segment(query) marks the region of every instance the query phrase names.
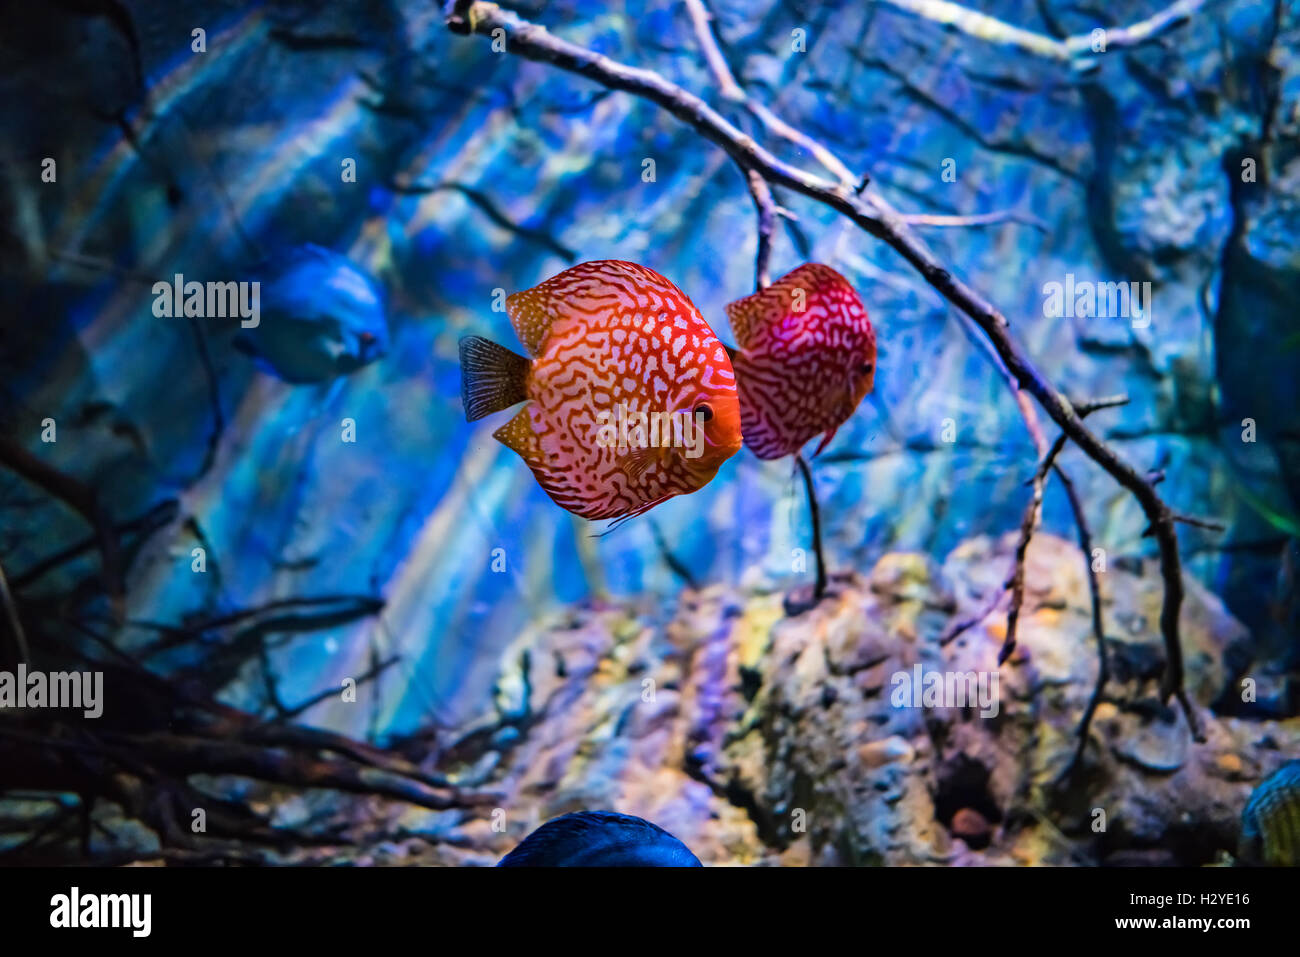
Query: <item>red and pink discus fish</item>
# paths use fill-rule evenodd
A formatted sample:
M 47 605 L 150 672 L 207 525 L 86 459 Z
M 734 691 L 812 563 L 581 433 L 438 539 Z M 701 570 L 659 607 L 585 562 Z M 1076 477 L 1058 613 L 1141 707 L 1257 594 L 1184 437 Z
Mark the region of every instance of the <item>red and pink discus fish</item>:
M 862 301 L 846 279 L 829 266 L 807 262 L 757 293 L 729 304 L 726 308 L 739 348 L 731 356 L 737 378 L 743 441 L 761 459 L 773 459 L 797 453 L 811 437 L 825 433 L 815 455 L 828 444 L 838 427 L 848 419 L 873 386 L 876 358 L 875 334 Z
M 646 267 L 624 261 L 595 261 L 574 266 L 535 287 L 506 298 L 507 314 L 529 358 L 474 335 L 461 339 L 462 397 L 469 422 L 526 400 L 527 404 L 493 435 L 523 458 L 542 487 L 559 506 L 590 520 L 632 517 L 671 497 L 699 490 L 741 446 L 740 410 L 732 366 L 725 349 L 692 302 L 672 282 Z

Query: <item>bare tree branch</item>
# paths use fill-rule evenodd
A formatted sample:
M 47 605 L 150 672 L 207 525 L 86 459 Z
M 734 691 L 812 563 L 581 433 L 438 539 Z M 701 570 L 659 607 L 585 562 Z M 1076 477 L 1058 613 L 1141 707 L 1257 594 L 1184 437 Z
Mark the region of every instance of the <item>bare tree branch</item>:
M 944 228 L 955 227 L 971 227 L 1000 224 L 1006 222 L 1013 222 L 1030 226 L 1044 232 L 1048 229 L 1041 220 L 1008 210 L 1001 210 L 982 214 L 948 215 L 917 213 L 900 213 L 900 219 L 911 226 Z
M 756 278 L 756 291 L 760 291 L 771 284 L 770 266 L 771 240 L 777 216 L 782 212 L 775 202 L 770 187 L 760 174 L 753 170 L 744 170 L 746 181 L 755 206 L 758 219 L 755 274 Z
M 1057 777 L 1058 782 L 1067 779 L 1079 764 L 1086 748 L 1091 722 L 1099 704 L 1109 676 L 1109 672 L 1101 607 L 1102 603 L 1098 576 L 1093 566 L 1091 536 L 1085 513 L 1080 499 L 1072 481 L 1060 465 L 1056 463 L 1053 467 L 1065 490 L 1075 519 L 1079 542 L 1088 578 L 1091 603 L 1091 625 L 1098 655 L 1098 671 L 1094 688 L 1077 730 L 1077 744 L 1071 758 Z
M 718 46 L 710 26 L 711 18 L 702 0 L 686 0 L 698 40 L 702 46 L 706 62 L 727 99 L 736 100 L 738 96 L 750 111 L 760 110 L 760 106 L 741 90 Z M 854 177 L 846 165 L 828 149 L 782 121 L 763 106 L 758 116 L 773 132 L 809 151 L 839 179 L 842 187 L 852 187 L 855 195 L 864 192 L 869 181 L 869 176 Z M 1035 410 L 996 352 L 990 351 L 990 357 L 1011 391 L 1039 456 L 1046 452 L 1046 440 Z M 761 171 L 741 163 L 759 212 L 760 258 L 770 252 L 770 240 L 766 251 L 763 245 L 765 200 L 761 194 L 755 192 L 754 175 L 762 176 Z M 970 217 L 932 217 L 929 223 L 925 221 L 927 214 L 899 214 L 900 222 L 907 223 L 921 221 L 920 225 L 958 225 L 957 220 Z M 976 342 L 985 342 L 966 313 L 958 312 L 958 319 L 969 337 Z M 760 282 L 766 284 L 771 278 L 761 278 Z M 765 268 L 761 276 L 768 276 Z M 759 259 L 765 266 L 766 258 Z
M 101 555 L 101 570 L 106 590 L 117 616 L 121 618 L 124 613 L 125 589 L 118 538 L 112 520 L 101 504 L 95 491 L 80 481 L 59 471 L 11 440 L 0 438 L 0 463 L 75 510 L 94 530 Z
M 546 30 L 490 3 L 449 0 L 445 8 L 447 27 L 455 33 L 489 35 L 499 30 L 508 52 L 580 75 L 610 88 L 629 92 L 659 105 L 725 151 L 742 169 L 758 171 L 770 184 L 792 189 L 838 212 L 875 237 L 887 242 L 935 289 L 980 326 L 1018 387 L 1028 391 L 1074 443 L 1135 497 L 1156 532 L 1164 590 L 1160 626 L 1166 650 L 1166 667 L 1161 687 L 1162 700 L 1177 695 L 1190 717 L 1191 710 L 1183 692 L 1184 664 L 1178 633 L 1178 617 L 1184 591 L 1174 514 L 1144 477 L 1084 425 L 1072 404 L 1037 367 L 1011 335 L 1007 318 L 990 302 L 951 271 L 872 187 L 855 191 L 844 183 L 832 183 L 780 160 L 699 98 L 650 70 L 629 66 L 554 36 Z
M 1016 647 L 1016 634 L 1019 615 L 1022 607 L 1025 582 L 1025 565 L 1027 550 L 1040 519 L 1046 476 L 1054 467 L 1056 458 L 1064 448 L 1067 437 L 1063 431 L 1042 458 L 1030 482 L 1033 492 L 1020 526 L 1020 533 L 1014 557 L 1013 570 L 1004 587 L 1012 592 L 1008 614 L 1006 636 L 998 657 L 998 664 L 1004 663 Z M 1124 394 L 1071 403 L 1081 419 L 1097 411 L 1127 404 L 1130 398 Z
M 426 195 L 441 191 L 451 191 L 458 192 L 475 205 L 495 224 L 527 241 L 533 242 L 549 249 L 567 261 L 572 263 L 576 258 L 576 252 L 562 244 L 559 240 L 543 230 L 525 226 L 515 222 L 497 207 L 493 200 L 485 193 L 457 182 L 442 182 L 429 184 L 393 182 L 389 182 L 389 188 L 400 195 Z
M 860 175 L 856 175 L 830 149 L 788 124 L 764 105 L 750 98 L 735 79 L 718 45 L 710 24 L 712 18 L 702 0 L 684 0 L 690 14 L 697 39 L 701 46 L 706 62 L 716 81 L 724 98 L 740 104 L 771 132 L 808 152 L 845 186 L 852 187 L 864 180 Z
M 162 500 L 138 517 L 115 525 L 114 532 L 119 540 L 128 535 L 146 537 L 174 520 L 179 510 L 179 502 L 175 498 Z M 12 582 L 14 590 L 20 592 L 57 567 L 75 559 L 95 548 L 99 540 L 98 536 L 92 536 L 65 548 L 17 574 Z
M 945 0 L 880 0 L 894 6 L 979 39 L 996 44 L 1013 46 L 1045 58 L 1065 62 L 1070 62 L 1095 53 L 1094 42 L 1102 51 L 1135 46 L 1150 42 L 1167 30 L 1185 23 L 1205 4 L 1207 0 L 1179 0 L 1153 16 L 1130 26 L 1104 29 L 1099 35 L 1083 34 L 1058 39 L 1018 27 L 996 18 Z
M 0 603 L 3 607 L 7 623 L 14 636 L 16 647 L 20 661 L 31 664 L 31 659 L 28 644 L 7 578 L 2 567 L 0 567 Z
M 1005 639 L 997 657 L 998 665 L 1003 664 L 1015 650 L 1018 620 L 1023 603 L 1025 583 L 1025 570 L 1027 551 L 1040 516 L 1046 476 L 1065 444 L 1066 436 L 1062 433 L 1041 460 L 1031 480 L 1033 492 L 1021 522 L 1019 537 L 1014 555 L 1013 572 L 1007 583 L 1011 596 L 1007 619 Z

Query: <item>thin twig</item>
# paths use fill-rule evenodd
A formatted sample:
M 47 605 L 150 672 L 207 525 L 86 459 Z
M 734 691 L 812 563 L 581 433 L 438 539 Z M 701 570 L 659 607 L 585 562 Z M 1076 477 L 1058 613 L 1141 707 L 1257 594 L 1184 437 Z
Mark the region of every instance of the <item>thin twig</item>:
M 649 521 L 652 537 L 662 557 L 669 568 L 686 586 L 694 590 L 698 590 L 698 582 L 687 565 L 680 560 L 671 550 L 656 520 L 652 517 Z
M 427 195 L 440 191 L 454 191 L 459 193 L 480 209 L 492 222 L 523 239 L 545 247 L 569 262 L 576 261 L 577 253 L 543 230 L 525 226 L 516 222 L 498 208 L 492 199 L 484 192 L 457 182 L 442 182 L 429 184 L 389 182 L 389 188 L 401 195 Z
M 753 170 L 744 170 L 746 180 L 757 214 L 757 243 L 755 267 L 755 288 L 760 292 L 771 284 L 770 259 L 772 248 L 772 235 L 777 217 L 784 212 L 775 202 L 770 187 L 760 174 Z M 816 562 L 815 583 L 812 599 L 814 604 L 819 603 L 825 595 L 827 579 L 820 520 L 820 511 L 810 467 L 801 453 L 796 453 L 796 463 L 802 474 L 811 517 L 813 550 Z M 691 5 L 702 9 L 701 3 Z
M 1077 745 L 1070 760 L 1057 777 L 1058 782 L 1067 779 L 1078 765 L 1085 751 L 1091 723 L 1101 699 L 1109 674 L 1102 613 L 1102 602 L 1098 577 L 1092 562 L 1092 548 L 1090 531 L 1082 504 L 1073 482 L 1058 463 L 1053 467 L 1064 488 L 1073 513 L 1088 580 L 1091 600 L 1091 624 L 1098 655 L 1098 672 L 1093 691 L 1077 729 Z
M 1194 516 L 1181 513 L 1175 513 L 1173 517 L 1176 522 L 1208 530 L 1222 532 L 1226 531 L 1227 527 L 1225 523 L 1217 519 L 1211 519 Z
M 696 36 L 708 66 L 726 99 L 741 105 L 772 133 L 808 152 L 846 187 L 853 187 L 863 179 L 860 175 L 856 175 L 828 148 L 790 125 L 761 103 L 750 98 L 735 79 L 717 42 L 710 24 L 712 18 L 702 0 L 684 0 L 691 17 Z
M 950 626 L 940 637 L 939 644 L 945 646 L 971 628 L 979 624 L 988 618 L 1001 602 L 1007 591 L 1007 585 L 1004 583 L 995 590 L 992 597 L 979 612 Z
M 1043 456 L 1031 480 L 1033 494 L 1022 519 L 1012 572 L 1005 587 L 1011 591 L 1011 600 L 1008 613 L 1006 636 L 998 657 L 998 664 L 1003 664 L 1015 649 L 1017 626 L 1023 603 L 1025 583 L 1025 566 L 1028 547 L 1040 518 L 1046 478 L 1065 444 L 1066 435 L 1063 431 Z M 1072 406 L 1081 419 L 1097 411 L 1121 406 L 1129 403 L 1129 397 L 1123 393 L 1084 401 L 1071 402 Z
M 199 470 L 192 483 L 205 476 L 214 464 L 226 424 L 221 405 L 219 381 L 205 336 L 197 317 L 189 316 L 189 321 L 208 386 L 209 400 L 213 420 L 204 458 Z
M 101 554 L 101 571 L 105 587 L 116 615 L 120 619 L 124 613 L 125 585 L 122 571 L 119 541 L 111 519 L 92 488 L 52 467 L 16 443 L 0 437 L 0 463 L 75 510 L 93 528 Z
M 0 602 L 3 606 L 6 618 L 15 639 L 16 646 L 20 662 L 31 664 L 30 650 L 28 646 L 26 637 L 8 581 L 2 566 L 0 566 Z
M 1041 220 L 1023 215 L 1010 210 L 1000 210 L 981 214 L 949 215 L 914 213 L 900 213 L 900 219 L 911 226 L 944 228 L 955 227 L 973 227 L 999 224 L 1009 222 L 1031 226 L 1045 232 L 1047 228 Z
M 15 591 L 21 591 L 55 568 L 77 558 L 96 547 L 98 536 L 92 536 L 65 548 L 49 556 L 16 575 L 12 583 Z M 135 534 L 146 537 L 174 520 L 179 510 L 179 502 L 175 499 L 165 499 L 138 517 L 118 524 L 114 528 L 114 532 L 119 540 L 128 535 Z
M 1063 432 L 1056 440 L 1040 462 L 1031 480 L 1033 491 L 1030 502 L 1026 508 L 1022 520 L 1014 558 L 1012 574 L 1007 583 L 1011 596 L 1007 618 L 1005 639 L 997 658 L 998 665 L 1003 664 L 1015 650 L 1017 627 L 1024 597 L 1027 551 L 1039 519 L 1043 498 L 1046 474 L 1065 445 L 1066 437 Z
M 760 174 L 753 170 L 744 170 L 746 182 L 755 206 L 758 219 L 755 274 L 757 291 L 764 289 L 771 283 L 770 268 L 771 244 L 776 218 L 781 212 L 774 199 L 770 187 Z
M 813 548 L 816 560 L 815 584 L 813 594 L 814 603 L 820 602 L 826 593 L 827 579 L 821 532 L 820 513 L 810 468 L 802 453 L 796 453 L 795 460 L 804 480 L 811 516 Z

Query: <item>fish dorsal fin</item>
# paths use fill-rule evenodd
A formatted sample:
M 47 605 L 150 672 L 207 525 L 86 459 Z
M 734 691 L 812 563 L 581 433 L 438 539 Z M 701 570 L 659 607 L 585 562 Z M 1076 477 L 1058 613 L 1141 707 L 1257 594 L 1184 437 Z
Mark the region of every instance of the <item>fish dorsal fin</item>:
M 764 329 L 780 321 L 791 312 L 793 299 L 793 284 L 787 285 L 786 281 L 793 273 L 762 290 L 727 305 L 726 310 L 739 349 L 748 349 Z
M 762 326 L 772 318 L 768 313 L 772 312 L 766 290 L 727 304 L 725 308 L 738 348 L 742 350 L 750 346 Z
M 530 403 L 520 409 L 507 423 L 496 430 L 493 434 L 496 439 L 517 453 L 530 466 L 540 464 L 545 456 L 531 422 Z
M 519 339 L 531 357 L 537 358 L 541 353 L 542 346 L 559 316 L 552 297 L 545 288 L 550 281 L 537 287 L 513 294 L 506 299 L 507 314 Z
M 728 304 L 725 308 L 740 349 L 748 348 L 762 330 L 795 312 L 796 290 L 802 290 L 802 307 L 799 312 L 805 311 L 811 303 L 814 294 L 830 283 L 843 280 L 835 271 L 819 263 L 805 263 L 780 278 L 762 290 Z
M 507 313 L 520 340 L 533 357 L 539 356 L 546 340 L 556 326 L 570 320 L 585 320 L 606 309 L 633 308 L 648 302 L 647 295 L 652 294 L 659 299 L 676 299 L 690 305 L 689 299 L 671 282 L 648 268 L 626 261 L 606 260 L 583 263 L 570 268 L 534 287 L 507 297 L 506 304 Z

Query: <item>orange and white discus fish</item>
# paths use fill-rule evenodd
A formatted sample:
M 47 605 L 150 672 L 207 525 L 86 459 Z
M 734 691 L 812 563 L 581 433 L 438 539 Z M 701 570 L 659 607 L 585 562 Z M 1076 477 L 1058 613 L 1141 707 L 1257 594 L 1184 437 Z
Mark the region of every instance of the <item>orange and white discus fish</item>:
M 846 279 L 829 266 L 807 262 L 759 292 L 729 304 L 726 308 L 739 349 L 731 353 L 737 379 L 744 443 L 761 459 L 775 459 L 798 452 L 813 436 L 825 434 L 814 455 L 827 445 L 839 427 L 850 417 L 873 386 L 876 363 L 876 338 L 861 299 Z
M 477 335 L 461 339 L 462 396 L 468 422 L 521 402 L 528 402 L 493 436 L 523 457 L 541 486 L 559 506 L 587 519 L 625 518 L 641 513 L 672 496 L 693 492 L 711 481 L 721 464 L 741 447 L 740 409 L 732 366 L 725 349 L 692 302 L 670 281 L 647 267 L 624 261 L 595 261 L 574 266 L 535 287 L 506 298 L 507 313 L 528 358 Z

